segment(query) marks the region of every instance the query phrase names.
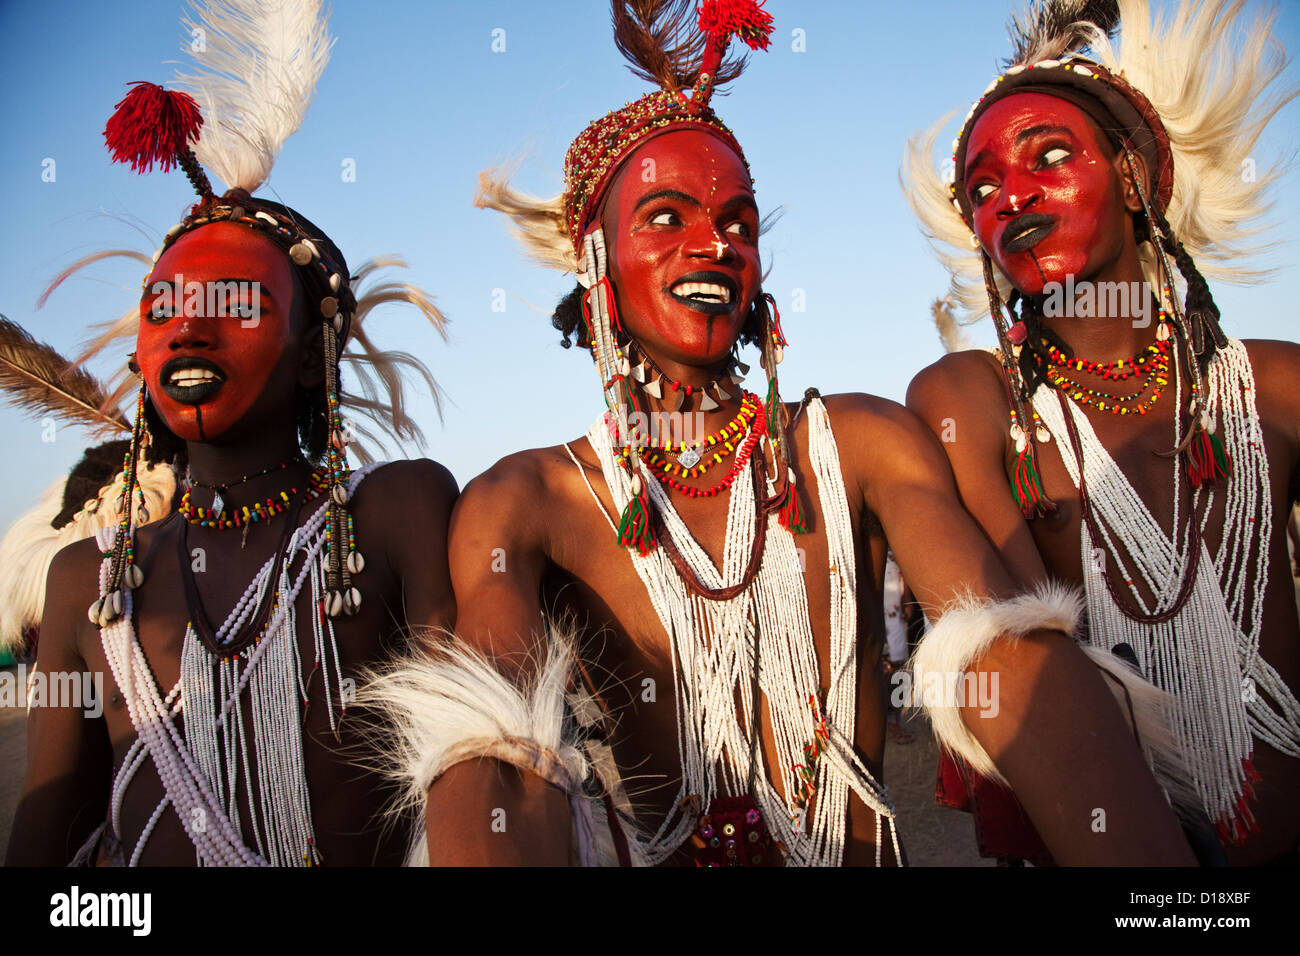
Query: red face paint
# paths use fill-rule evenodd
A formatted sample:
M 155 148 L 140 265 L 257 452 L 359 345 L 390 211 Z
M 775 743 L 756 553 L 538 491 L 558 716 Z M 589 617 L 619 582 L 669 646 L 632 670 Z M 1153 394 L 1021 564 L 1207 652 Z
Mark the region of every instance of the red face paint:
M 137 342 L 137 360 L 155 410 L 176 436 L 189 441 L 212 441 L 256 416 L 249 411 L 294 401 L 297 357 L 291 319 L 295 285 L 289 260 L 274 242 L 249 228 L 229 223 L 213 223 L 181 236 L 159 259 L 144 289 Z
M 612 184 L 604 219 L 606 237 L 612 247 L 610 269 L 623 328 L 637 341 L 663 359 L 702 369 L 718 363 L 728 354 L 741 331 L 760 286 L 761 268 L 757 243 L 759 219 L 750 178 L 740 156 L 713 135 L 696 130 L 679 130 L 650 139 L 631 155 Z
M 1124 247 L 1127 213 L 1118 169 L 1099 141 L 1099 132 L 1083 111 L 1065 100 L 1047 94 L 1027 92 L 1009 96 L 989 107 L 972 128 L 966 153 L 965 184 L 972 205 L 974 232 L 991 259 L 1023 294 L 1039 295 L 1047 282 L 1064 282 L 1067 273 L 1079 281 L 1089 280 L 1116 261 Z

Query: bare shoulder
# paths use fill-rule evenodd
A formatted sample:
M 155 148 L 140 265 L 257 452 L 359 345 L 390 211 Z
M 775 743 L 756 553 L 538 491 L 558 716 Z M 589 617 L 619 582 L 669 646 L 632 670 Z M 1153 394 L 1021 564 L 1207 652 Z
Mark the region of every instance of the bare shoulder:
M 49 566 L 47 581 L 47 594 L 59 596 L 60 600 L 85 597 L 86 608 L 98 595 L 98 574 L 102 556 L 96 540 L 92 537 L 69 544 L 56 553 Z
M 457 539 L 476 538 L 486 534 L 518 544 L 525 541 L 543 541 L 547 519 L 562 502 L 567 471 L 573 472 L 574 468 L 562 446 L 519 451 L 504 457 L 468 483 L 457 501 L 452 520 L 453 548 Z
M 906 429 L 917 424 L 916 416 L 899 403 L 882 397 L 865 393 L 841 393 L 822 397 L 837 435 L 850 434 L 856 438 L 869 439 L 899 428 Z
M 1295 389 L 1300 377 L 1300 343 L 1278 340 L 1245 340 L 1242 344 L 1246 347 L 1255 380 L 1257 406 L 1263 422 L 1278 428 L 1300 441 L 1300 390 Z
M 553 467 L 555 449 L 528 449 L 505 456 L 467 484 L 457 504 L 457 512 L 480 509 L 488 505 L 494 506 L 543 493 L 546 489 L 546 475 Z
M 934 417 L 958 416 L 966 409 L 1000 407 L 1005 404 L 1004 388 L 1000 368 L 994 355 L 984 350 L 970 349 L 947 354 L 920 371 L 909 384 L 906 401 L 907 405 L 932 424 Z
M 63 666 L 70 654 L 80 655 L 79 634 L 89 628 L 86 612 L 99 596 L 99 571 L 102 555 L 94 537 L 75 542 L 61 549 L 53 558 L 47 573 L 46 599 L 41 626 L 40 656 L 45 667 Z
M 1300 343 L 1280 340 L 1244 340 L 1242 344 L 1246 347 L 1258 390 L 1264 396 L 1286 401 L 1292 405 L 1296 404 L 1296 383 L 1300 378 Z
M 915 413 L 898 402 L 865 393 L 842 393 L 824 398 L 836 439 L 836 443 L 847 477 L 852 472 L 861 483 L 915 470 L 947 470 L 946 461 L 935 437 Z
M 1290 372 L 1293 376 L 1300 368 L 1300 343 L 1283 340 L 1248 339 L 1241 342 L 1246 348 L 1252 364 L 1257 376 L 1276 371 Z
M 355 499 L 356 507 L 388 511 L 392 510 L 403 511 L 417 501 L 421 507 L 444 512 L 449 511 L 458 493 L 457 482 L 448 469 L 430 458 L 389 462 L 371 471 L 357 488 Z

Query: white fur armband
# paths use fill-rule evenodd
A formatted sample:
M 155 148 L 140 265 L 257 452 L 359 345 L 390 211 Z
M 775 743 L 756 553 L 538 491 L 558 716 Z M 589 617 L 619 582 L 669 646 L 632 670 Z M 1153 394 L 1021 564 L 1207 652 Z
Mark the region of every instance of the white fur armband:
M 960 706 L 996 706 L 996 688 L 981 687 L 974 672 L 967 673 L 969 666 L 985 654 L 999 637 L 1019 637 L 1041 629 L 1060 630 L 1073 637 L 1082 611 L 1082 600 L 1077 588 L 1047 582 L 1010 599 L 998 602 L 967 597 L 948 606 L 920 643 L 905 672 L 912 685 L 911 704 L 923 706 L 939 744 L 965 760 L 978 774 L 1008 785 L 994 763 L 963 722 Z
M 454 639 L 432 651 L 424 651 L 371 680 L 358 694 L 358 702 L 376 709 L 385 717 L 384 737 L 379 743 L 385 762 L 385 774 L 398 782 L 403 790 L 396 809 L 419 812 L 421 823 L 413 837 L 407 865 L 420 865 L 428 861 L 423 815 L 429 788 L 450 767 L 465 760 L 486 757 L 502 760 L 541 777 L 568 794 L 573 813 L 579 861 L 586 866 L 594 861 L 591 809 L 581 787 L 588 770 L 586 758 L 574 742 L 563 739 L 565 691 L 574 659 L 569 643 L 552 637 L 546 659 L 528 690 L 522 691 L 482 656 Z
M 906 669 L 913 686 L 912 701 L 923 705 L 939 743 L 964 760 L 980 775 L 1010 786 L 961 719 L 960 706 L 996 707 L 996 684 L 991 689 L 968 670 L 972 662 L 984 655 L 999 636 L 1019 637 L 1040 629 L 1060 630 L 1074 638 L 1083 607 L 1078 589 L 1056 583 L 1046 583 L 1004 602 L 990 602 L 968 598 L 949 606 L 920 644 Z M 1083 654 L 1102 672 L 1155 777 L 1177 811 L 1199 807 L 1192 770 L 1186 765 L 1172 733 L 1178 701 L 1171 695 L 1152 684 L 1123 659 L 1104 649 L 1082 645 Z

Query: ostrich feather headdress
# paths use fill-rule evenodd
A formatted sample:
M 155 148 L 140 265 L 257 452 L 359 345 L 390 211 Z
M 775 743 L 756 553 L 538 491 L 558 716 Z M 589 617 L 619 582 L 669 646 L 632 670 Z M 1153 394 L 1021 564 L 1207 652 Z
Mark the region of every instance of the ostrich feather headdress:
M 1266 247 L 1257 241 L 1270 205 L 1266 193 L 1281 171 L 1277 166 L 1244 175 L 1242 163 L 1252 157 L 1260 133 L 1297 91 L 1274 87 L 1286 58 L 1272 30 L 1272 14 L 1244 24 L 1242 0 L 1181 0 L 1169 16 L 1154 16 L 1145 0 L 1046 0 L 1012 22 L 1013 56 L 966 116 L 954 145 L 947 183 L 932 163 L 935 144 L 951 116 L 910 142 L 902 178 L 906 195 L 939 257 L 952 274 L 950 293 L 970 324 L 989 314 L 983 264 L 969 225 L 969 202 L 962 182 L 966 139 L 985 108 L 1014 92 L 1033 91 L 1064 97 L 1090 114 L 1111 137 L 1143 157 L 1151 177 L 1150 200 L 1164 214 L 1175 235 L 1209 278 L 1240 283 L 1254 281 L 1266 272 L 1241 263 Z M 1011 284 L 994 268 L 994 280 L 1003 301 L 1011 292 Z
M 137 81 L 116 108 L 103 133 L 113 157 L 141 172 L 180 165 L 200 197 L 184 220 L 169 230 L 153 262 L 185 234 L 215 222 L 247 227 L 270 239 L 287 255 L 305 294 L 309 315 L 319 321 L 325 373 L 323 401 L 314 407 L 306 436 L 311 452 L 325 457 L 329 483 L 329 523 L 334 542 L 344 541 L 352 520 L 347 513 L 349 474 L 346 452 L 350 432 L 375 438 L 367 428 L 344 428 L 343 408 L 349 406 L 391 431 L 399 441 L 420 438 L 419 428 L 404 410 L 402 370 L 413 370 L 423 377 L 437 402 L 437 388 L 425 367 L 411 355 L 377 349 L 360 323 L 380 303 L 401 301 L 414 304 L 440 334 L 445 321 L 427 294 L 405 283 L 389 282 L 358 298 L 353 283 L 380 267 L 403 264 L 396 258 L 377 259 L 352 276 L 340 249 L 315 224 L 289 207 L 251 194 L 266 182 L 283 143 L 302 123 L 333 44 L 322 0 L 191 0 L 192 16 L 183 20 L 191 38 L 182 49 L 195 57 L 192 69 L 176 77 L 191 93 Z M 91 618 L 103 626 L 123 607 L 120 587 L 137 587 L 142 575 L 132 559 L 130 519 L 116 539 L 106 597 L 90 609 Z M 362 596 L 351 580 L 365 565 L 359 554 L 330 549 L 325 606 L 330 616 L 358 611 Z M 140 319 L 135 309 L 105 329 L 80 358 L 84 362 L 117 339 L 135 334 Z M 141 386 L 123 497 L 130 500 L 138 454 L 145 440 L 146 389 Z M 339 379 L 344 361 L 359 369 L 360 395 L 344 396 Z M 214 191 L 203 165 L 210 167 L 229 187 L 220 197 Z M 129 374 L 118 381 L 129 388 Z M 121 387 L 108 399 L 121 398 Z

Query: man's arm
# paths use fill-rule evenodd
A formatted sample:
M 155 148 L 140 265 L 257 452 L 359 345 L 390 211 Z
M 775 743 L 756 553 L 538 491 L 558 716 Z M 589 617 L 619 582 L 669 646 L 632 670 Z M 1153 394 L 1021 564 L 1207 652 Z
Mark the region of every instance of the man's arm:
M 451 575 L 457 605 L 456 638 L 492 661 L 501 672 L 522 685 L 534 678 L 547 649 L 539 591 L 546 566 L 545 488 L 536 462 L 525 454 L 508 457 L 468 485 L 453 511 L 449 544 Z M 570 863 L 571 825 L 567 796 L 538 776 L 496 759 L 477 758 L 452 765 L 430 788 L 427 811 L 428 842 L 431 865 L 556 865 Z
M 15 813 L 5 865 L 66 866 L 106 815 L 112 770 L 112 750 L 103 715 L 87 716 L 93 703 L 82 700 L 84 707 L 51 705 L 74 703 L 47 693 L 43 701 L 35 701 L 27 717 L 27 766 L 21 798 Z M 88 669 L 76 645 L 79 626 L 91 627 L 85 612 L 94 598 L 86 582 L 94 582 L 99 556 L 93 540 L 76 543 L 56 554 L 47 577 L 47 598 L 41 625 L 37 666 L 47 681 L 54 674 L 76 675 L 78 687 L 87 686 L 81 677 Z M 97 689 L 112 679 L 106 674 Z M 107 703 L 102 698 L 95 702 L 102 708 Z
M 388 463 L 362 483 L 359 495 L 369 493 L 365 505 L 375 504 L 389 562 L 401 584 L 402 606 L 398 623 L 403 626 L 449 630 L 455 625 L 456 610 L 450 574 L 447 548 L 450 518 L 458 492 L 456 480 L 444 466 L 427 459 Z M 376 522 L 366 521 L 361 524 L 367 528 L 375 527 Z
M 1019 639 L 1001 638 L 967 670 L 986 676 L 987 687 L 997 686 L 996 707 L 962 706 L 961 719 L 1015 791 L 1055 860 L 1063 864 L 1190 864 L 1194 862 L 1174 816 L 1147 767 L 1105 681 L 1071 638 L 1045 629 Z M 948 461 L 935 438 L 911 412 L 887 400 L 855 396 L 831 416 L 854 437 L 850 456 L 866 506 L 879 518 L 905 578 L 923 607 L 939 610 L 968 588 L 976 597 L 1007 598 L 1017 589 L 977 524 L 960 504 Z
M 1006 395 L 993 359 L 986 353 L 973 350 L 950 354 L 918 374 L 909 385 L 906 403 L 938 439 L 950 463 L 962 504 L 990 541 L 1015 582 L 1022 587 L 1046 579 L 1047 574 L 1032 535 L 1014 499 L 1005 470 L 1005 457 L 1010 439 Z
M 1255 378 L 1256 402 L 1271 460 L 1281 459 L 1287 470 L 1287 531 L 1295 550 L 1292 572 L 1300 568 L 1300 515 L 1294 507 L 1300 500 L 1300 395 L 1294 385 L 1300 377 L 1300 343 L 1271 340 L 1248 340 L 1243 343 L 1247 348 Z

